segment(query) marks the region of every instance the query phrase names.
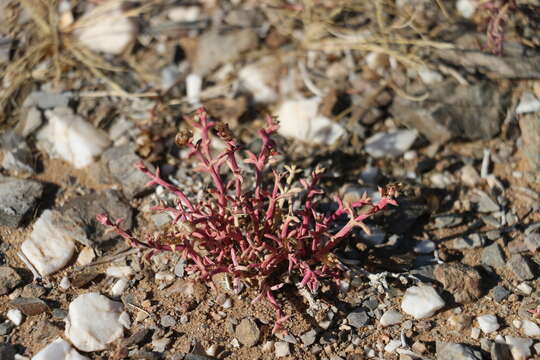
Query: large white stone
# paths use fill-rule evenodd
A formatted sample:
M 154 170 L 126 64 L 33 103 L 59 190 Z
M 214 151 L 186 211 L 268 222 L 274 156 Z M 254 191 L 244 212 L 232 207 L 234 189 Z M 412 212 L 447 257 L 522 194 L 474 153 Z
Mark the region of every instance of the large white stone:
M 539 337 L 540 335 L 540 328 L 536 323 L 529 320 L 524 320 L 523 319 L 521 328 L 522 330 L 524 335 L 530 337 Z
M 32 360 L 88 360 L 90 359 L 80 354 L 66 341 L 58 337 L 56 340 L 49 344 L 32 357 Z
M 485 314 L 487 315 L 478 316 L 477 319 L 480 328 L 483 332 L 487 334 L 495 331 L 499 329 L 500 326 L 497 319 L 496 315 L 490 314 Z
M 396 157 L 401 155 L 407 151 L 411 147 L 418 136 L 418 132 L 415 130 L 392 130 L 394 131 L 377 133 L 366 140 L 365 150 L 370 155 L 376 158 L 387 157 Z
M 81 117 L 77 115 L 69 108 L 56 108 L 45 112 L 49 122 L 38 134 L 38 139 L 43 149 L 48 152 L 50 156 L 60 158 L 70 163 L 76 168 L 82 168 L 92 163 L 96 157 L 100 155 L 110 144 L 108 136 L 103 132 L 97 129 Z
M 59 220 L 61 222 L 61 215 L 57 211 L 51 210 L 45 210 L 35 224 L 29 238 L 22 243 L 21 248 L 22 252 L 30 262 L 42 276 L 46 276 L 59 270 L 65 266 L 72 257 L 75 251 L 75 246 L 69 232 L 62 228 L 57 226 Z
M 420 285 L 418 286 L 414 286 L 407 289 L 401 303 L 402 310 L 407 314 L 412 316 L 416 319 L 422 319 L 430 317 L 435 314 L 435 312 L 444 307 L 445 303 L 444 301 L 432 287 L 425 285 Z
M 68 315 L 66 319 L 66 326 L 65 333 L 67 337 L 77 349 L 88 352 L 104 350 L 108 344 L 121 337 L 123 333 L 123 320 L 122 312 L 123 308 L 121 303 L 112 301 L 103 295 L 96 293 L 88 293 L 79 296 L 70 303 Z
M 517 337 L 509 336 L 505 336 L 506 344 L 510 346 L 511 353 L 514 360 L 525 360 L 530 358 L 531 354 L 531 350 L 530 347 L 534 344 L 532 339 Z
M 83 17 L 76 22 L 75 27 L 75 36 L 84 46 L 92 50 L 116 55 L 122 53 L 135 38 L 137 30 L 135 25 L 123 12 L 121 8 L 121 1 L 115 0 L 105 2 L 86 13 Z
M 280 125 L 278 132 L 283 136 L 295 138 L 299 140 L 315 144 L 331 145 L 336 142 L 339 138 L 345 134 L 345 130 L 338 124 L 319 114 L 318 110 L 321 99 L 317 97 L 311 98 L 304 98 L 296 100 L 288 100 L 282 103 L 277 112 Z

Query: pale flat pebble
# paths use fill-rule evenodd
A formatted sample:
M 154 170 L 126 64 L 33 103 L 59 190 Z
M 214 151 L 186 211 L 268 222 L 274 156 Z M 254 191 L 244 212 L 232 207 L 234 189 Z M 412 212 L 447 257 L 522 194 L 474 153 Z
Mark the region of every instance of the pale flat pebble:
M 478 316 L 477 319 L 479 326 L 482 331 L 483 332 L 487 334 L 495 331 L 499 329 L 500 325 L 499 324 L 496 316 L 492 314 L 485 314 L 487 315 Z
M 422 285 L 418 286 L 414 286 L 407 289 L 401 303 L 401 309 L 407 314 L 412 316 L 416 319 L 422 319 L 430 317 L 437 311 L 444 307 L 445 303 L 444 301 L 432 287 L 427 285 Z
M 56 340 L 49 344 L 32 357 L 32 360 L 89 360 L 89 358 L 80 354 L 66 341 L 58 337 Z

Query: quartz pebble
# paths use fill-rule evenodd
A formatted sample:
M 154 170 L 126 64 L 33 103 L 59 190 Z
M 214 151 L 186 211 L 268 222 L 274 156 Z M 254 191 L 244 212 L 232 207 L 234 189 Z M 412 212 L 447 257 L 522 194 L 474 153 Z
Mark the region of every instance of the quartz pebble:
M 114 265 L 107 268 L 106 272 L 107 276 L 113 277 L 116 278 L 127 278 L 133 275 L 133 270 L 130 266 L 124 265 L 122 265 L 118 266 Z
M 416 319 L 422 319 L 430 317 L 435 314 L 435 312 L 444 307 L 445 303 L 444 301 L 432 287 L 427 285 L 421 285 L 419 286 L 414 286 L 407 289 L 401 303 L 402 310 L 407 314 L 412 316 Z
M 88 293 L 77 296 L 70 304 L 68 315 L 66 319 L 66 325 L 65 334 L 72 344 L 80 350 L 87 352 L 94 351 L 98 351 L 106 349 L 108 344 L 121 337 L 123 333 L 122 316 L 122 303 L 111 301 L 106 297 L 97 293 Z
M 540 335 L 540 328 L 536 323 L 529 320 L 524 320 L 523 319 L 521 328 L 522 330 L 524 335 L 530 337 L 539 337 Z
M 487 314 L 487 315 L 478 316 L 477 319 L 480 328 L 483 332 L 487 334 L 495 331 L 499 329 L 500 325 L 499 324 L 496 316 L 491 314 Z
M 32 357 L 32 360 L 89 360 L 89 358 L 84 356 L 80 354 L 66 341 L 58 337 L 56 340 L 49 344 Z
M 22 323 L 23 317 L 23 315 L 21 311 L 17 309 L 11 309 L 7 312 L 6 316 L 11 322 L 17 326 L 18 326 Z
M 47 152 L 53 157 L 60 158 L 68 162 L 78 169 L 86 167 L 109 146 L 110 141 L 107 135 L 94 127 L 88 122 L 81 117 L 77 115 L 69 108 L 56 108 L 45 112 L 49 122 L 37 135 L 38 141 L 38 146 Z
M 63 215 L 54 210 L 45 210 L 33 226 L 33 230 L 29 238 L 22 243 L 21 250 L 28 260 L 42 276 L 46 276 L 59 270 L 65 266 L 72 257 L 75 251 L 75 246 L 72 240 L 72 231 L 59 225 Z
M 116 297 L 122 295 L 125 290 L 128 286 L 130 281 L 126 278 L 119 278 L 113 285 L 110 292 L 111 296 Z
M 275 356 L 278 358 L 284 357 L 289 355 L 290 354 L 290 350 L 289 343 L 284 341 L 279 341 L 274 344 L 275 352 Z
M 384 327 L 393 325 L 401 323 L 402 319 L 403 319 L 403 315 L 397 311 L 393 310 L 388 310 L 381 316 L 380 321 L 380 325 Z
M 98 6 L 87 12 L 78 22 L 85 25 L 76 28 L 75 33 L 76 38 L 85 46 L 91 50 L 116 55 L 121 54 L 134 40 L 137 30 L 135 25 L 130 18 L 123 14 L 120 1 L 111 1 L 102 3 Z
M 418 132 L 415 130 L 396 130 L 385 133 L 377 133 L 366 140 L 366 144 L 365 149 L 368 154 L 376 158 L 387 157 L 395 157 L 400 156 L 411 147 L 418 136 Z

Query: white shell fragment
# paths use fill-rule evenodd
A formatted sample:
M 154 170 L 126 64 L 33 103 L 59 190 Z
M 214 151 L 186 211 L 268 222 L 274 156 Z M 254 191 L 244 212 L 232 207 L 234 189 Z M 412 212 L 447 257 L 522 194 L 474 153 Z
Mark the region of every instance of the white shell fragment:
M 65 334 L 75 347 L 82 351 L 90 352 L 104 350 L 108 344 L 121 337 L 123 333 L 122 303 L 111 301 L 106 297 L 97 293 L 88 293 L 79 296 L 70 303 L 68 315 L 66 319 L 66 327 Z
M 49 153 L 51 157 L 58 157 L 70 163 L 76 168 L 82 168 L 94 162 L 95 157 L 99 156 L 110 144 L 108 136 L 103 132 L 97 129 L 87 122 L 81 117 L 73 113 L 72 109 L 66 108 L 56 108 L 45 113 L 50 122 L 45 128 L 38 133 L 38 140 L 42 143 L 42 147 Z

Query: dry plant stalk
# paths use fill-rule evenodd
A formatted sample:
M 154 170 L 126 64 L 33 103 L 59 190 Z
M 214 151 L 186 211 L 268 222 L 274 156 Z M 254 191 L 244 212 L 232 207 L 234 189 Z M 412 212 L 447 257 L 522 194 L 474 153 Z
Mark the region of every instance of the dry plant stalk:
M 259 294 L 253 301 L 265 298 L 276 311 L 276 321 L 273 331 L 282 330 L 282 324 L 288 319 L 274 293 L 285 285 L 284 276 L 298 280 L 298 287 L 316 291 L 322 279 L 340 280 L 344 270 L 332 252 L 356 226 L 369 232 L 364 220 L 380 212 L 388 205 L 398 205 L 394 199 L 396 189 L 380 189 L 382 198 L 376 204 L 365 194 L 360 200 L 346 205 L 338 198 L 334 199 L 338 205 L 337 209 L 330 213 L 319 212 L 318 207 L 322 191 L 317 187 L 324 169 L 318 168 L 313 171 L 309 180 L 301 179 L 302 188 L 292 186 L 297 169 L 289 166 L 284 174 L 275 170 L 269 171 L 268 166 L 276 153 L 275 144 L 271 137 L 278 129 L 277 121 L 268 115 L 266 127 L 258 132 L 263 144 L 258 154 L 241 148 L 227 126 L 210 120 L 204 110 L 200 109 L 192 124 L 201 132 L 201 139 L 194 143 L 191 132 L 181 131 L 176 138 L 178 146 L 191 148 L 190 155 L 198 160 L 198 171 L 210 175 L 213 186 L 205 199 L 196 204 L 180 189 L 160 177 L 159 170 L 153 173 L 141 162 L 136 166 L 151 179 L 148 185 L 161 185 L 179 199 L 175 207 L 156 206 L 155 211 L 166 212 L 174 216 L 173 227 L 154 235 L 148 234 L 144 240 L 137 239 L 120 228 L 121 220 L 110 219 L 105 213 L 97 216 L 98 221 L 115 231 L 133 246 L 148 249 L 147 258 L 162 251 L 176 251 L 190 263 L 185 270 L 196 275 L 203 281 L 211 281 L 214 274 L 225 273 L 231 276 L 236 289 L 240 288 L 241 282 L 258 284 Z M 213 128 L 226 145 L 226 150 L 214 157 L 210 144 L 210 132 Z M 243 186 L 249 177 L 253 177 L 253 188 L 246 190 Z M 239 160 L 251 166 L 253 173 L 239 167 Z M 349 219 L 340 229 L 337 225 L 337 220 L 345 217 Z M 293 205 L 295 199 L 300 199 L 302 206 L 296 209 Z M 222 175 L 226 168 L 230 176 Z

